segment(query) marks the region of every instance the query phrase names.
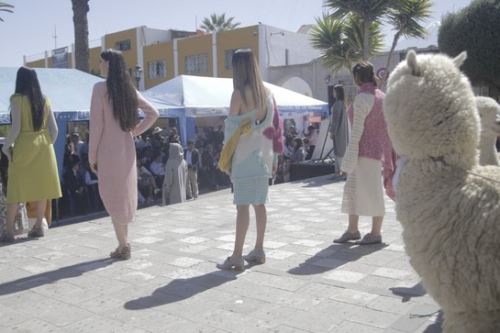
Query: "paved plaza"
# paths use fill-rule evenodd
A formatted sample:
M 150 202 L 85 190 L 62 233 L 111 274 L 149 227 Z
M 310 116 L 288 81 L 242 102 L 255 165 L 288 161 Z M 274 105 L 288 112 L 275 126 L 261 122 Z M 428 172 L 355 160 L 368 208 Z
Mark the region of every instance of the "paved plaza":
M 267 264 L 249 267 L 241 273 L 216 270 L 215 265 L 231 253 L 234 239 L 235 211 L 230 192 L 226 190 L 202 196 L 198 200 L 166 207 L 153 207 L 140 210 L 136 221 L 131 227 L 132 260 L 115 263 L 107 257 L 117 244 L 109 217 L 50 229 L 44 239 L 22 241 L 0 248 L 0 332 L 135 332 L 177 332 L 182 333 L 265 332 L 284 333 L 329 332 L 369 333 L 386 332 L 440 332 L 439 308 L 423 290 L 404 250 L 399 223 L 395 220 L 394 203 L 387 199 L 387 213 L 383 229 L 384 245 L 374 246 L 336 245 L 331 240 L 343 232 L 346 226 L 346 216 L 339 212 L 344 182 L 335 182 L 328 176 L 270 187 L 271 201 L 268 206 L 268 230 L 266 238 Z M 250 250 L 255 238 L 255 224 L 252 220 L 245 252 Z M 362 217 L 360 223 L 362 233 L 369 231 L 370 220 Z

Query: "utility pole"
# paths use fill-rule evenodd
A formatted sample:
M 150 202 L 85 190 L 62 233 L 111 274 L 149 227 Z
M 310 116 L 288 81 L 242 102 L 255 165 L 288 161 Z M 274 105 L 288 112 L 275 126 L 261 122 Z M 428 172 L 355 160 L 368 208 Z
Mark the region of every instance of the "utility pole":
M 54 42 L 54 49 L 57 49 L 57 35 L 56 26 L 54 26 L 54 36 L 53 34 Z

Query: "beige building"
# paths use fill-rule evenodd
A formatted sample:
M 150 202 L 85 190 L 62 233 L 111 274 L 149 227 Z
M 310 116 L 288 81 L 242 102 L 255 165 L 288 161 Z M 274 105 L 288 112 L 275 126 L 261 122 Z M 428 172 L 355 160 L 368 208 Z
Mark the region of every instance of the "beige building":
M 232 71 L 231 59 L 235 50 L 243 48 L 252 49 L 258 60 L 264 80 L 268 80 L 268 74 L 271 68 L 278 66 L 290 66 L 307 62 L 317 57 L 319 53 L 311 47 L 307 33 L 296 33 L 265 25 L 260 24 L 222 32 L 209 34 L 184 31 L 152 29 L 144 26 L 108 34 L 101 38 L 100 45 L 95 45 L 90 48 L 90 71 L 94 74 L 99 74 L 99 55 L 102 50 L 112 48 L 122 51 L 130 71 L 133 77 L 136 66 L 140 66 L 142 70 L 139 85 L 140 89 L 146 89 L 182 74 L 218 77 L 232 77 Z M 73 47 L 64 48 L 45 52 L 44 57 L 37 59 L 25 59 L 25 64 L 32 67 L 74 67 Z

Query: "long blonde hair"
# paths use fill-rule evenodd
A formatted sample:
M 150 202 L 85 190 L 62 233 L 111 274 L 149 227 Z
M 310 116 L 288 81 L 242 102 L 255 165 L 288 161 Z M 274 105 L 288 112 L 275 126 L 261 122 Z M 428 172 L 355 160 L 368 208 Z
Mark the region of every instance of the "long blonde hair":
M 254 53 L 249 49 L 239 49 L 234 53 L 232 58 L 233 76 L 233 86 L 234 90 L 238 90 L 245 104 L 249 105 L 246 98 L 245 87 L 250 89 L 257 108 L 261 111 L 265 109 L 267 96 L 266 89 L 261 78 L 260 71 Z

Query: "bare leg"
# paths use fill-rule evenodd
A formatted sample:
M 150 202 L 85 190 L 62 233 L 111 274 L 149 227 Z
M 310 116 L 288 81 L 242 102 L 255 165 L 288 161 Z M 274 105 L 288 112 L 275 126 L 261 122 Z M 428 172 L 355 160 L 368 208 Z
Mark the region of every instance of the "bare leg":
M 33 229 L 40 228 L 42 227 L 42 221 L 45 215 L 46 206 L 47 204 L 47 200 L 41 200 L 36 202 L 36 222 L 34 226 L 33 225 Z
M 254 205 L 254 207 L 256 218 L 256 223 L 257 235 L 256 239 L 255 248 L 257 250 L 263 250 L 263 244 L 267 221 L 267 213 L 265 205 Z
M 347 232 L 352 233 L 358 232 L 358 227 L 359 215 L 349 215 L 349 224 Z
M 245 239 L 249 224 L 249 205 L 237 205 L 236 233 L 234 249 L 232 257 L 241 257 L 245 240 Z
M 124 221 L 113 221 L 113 224 L 116 236 L 119 244 L 119 248 L 122 249 L 127 247 L 128 241 L 128 224 L 123 222 Z
M 376 216 L 372 218 L 372 227 L 371 234 L 374 236 L 379 236 L 381 233 L 381 228 L 383 220 L 383 216 Z
M 7 206 L 6 221 L 5 228 L 5 232 L 9 234 L 13 234 L 14 229 L 13 231 L 14 224 L 18 209 L 18 203 L 8 203 Z

